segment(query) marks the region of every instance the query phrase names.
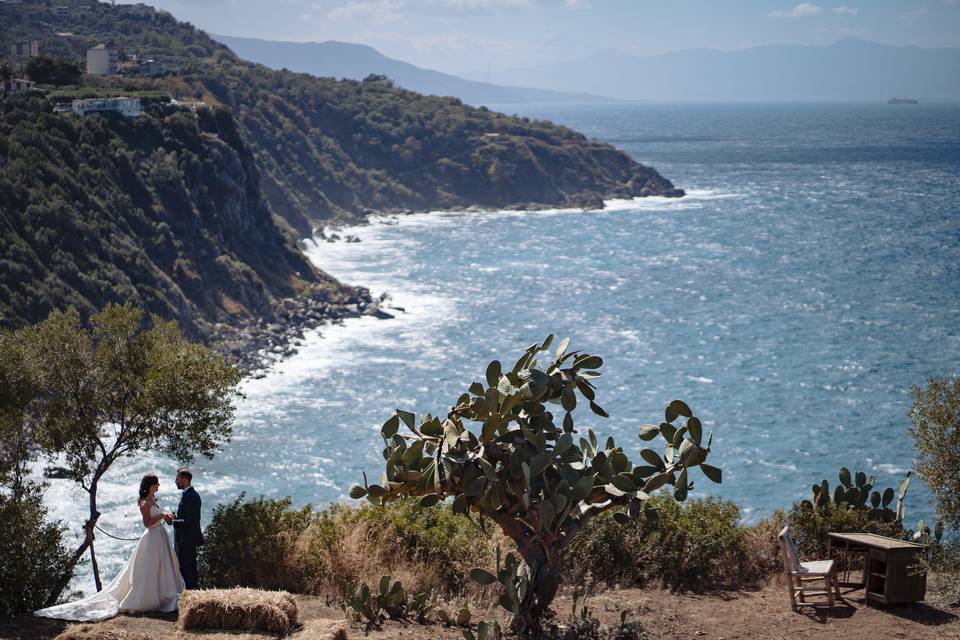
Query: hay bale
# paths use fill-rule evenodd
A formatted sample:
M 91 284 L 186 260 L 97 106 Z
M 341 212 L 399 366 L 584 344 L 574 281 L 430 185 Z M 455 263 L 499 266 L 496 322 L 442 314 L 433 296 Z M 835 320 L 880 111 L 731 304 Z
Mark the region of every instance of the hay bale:
M 109 627 L 105 628 L 101 625 L 89 624 L 76 624 L 68 626 L 63 632 L 56 636 L 54 640 L 150 640 L 149 636 L 142 634 Z
M 246 588 L 230 589 L 190 590 L 182 592 L 179 601 L 179 626 L 182 630 L 205 629 L 260 631 L 287 635 L 297 624 L 297 605 L 289 593 L 281 591 L 268 591 Z

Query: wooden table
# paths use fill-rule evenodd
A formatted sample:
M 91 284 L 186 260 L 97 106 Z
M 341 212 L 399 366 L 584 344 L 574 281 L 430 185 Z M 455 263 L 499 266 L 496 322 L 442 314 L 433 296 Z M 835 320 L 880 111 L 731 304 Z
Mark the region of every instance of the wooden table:
M 847 566 L 844 577 L 849 579 L 849 561 L 851 553 L 862 553 L 864 557 L 863 581 L 856 583 L 846 580 L 841 582 L 841 586 L 856 587 L 865 587 L 867 600 L 886 604 L 919 602 L 924 599 L 926 583 L 926 574 L 914 568 L 925 548 L 923 545 L 878 535 L 865 533 L 829 533 L 828 548 L 830 552 L 827 556 L 832 558 L 832 549 L 835 544 L 846 554 Z

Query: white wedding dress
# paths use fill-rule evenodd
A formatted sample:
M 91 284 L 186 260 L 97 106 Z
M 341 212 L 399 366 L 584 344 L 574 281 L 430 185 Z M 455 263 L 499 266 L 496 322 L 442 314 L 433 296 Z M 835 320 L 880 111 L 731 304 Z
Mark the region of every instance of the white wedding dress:
M 145 529 L 129 560 L 119 575 L 101 591 L 84 599 L 34 611 L 35 616 L 67 620 L 90 622 L 108 619 L 122 612 L 171 612 L 177 609 L 179 595 L 184 589 L 178 562 L 162 519 Z M 149 511 L 151 519 L 161 514 L 161 510 L 154 504 Z

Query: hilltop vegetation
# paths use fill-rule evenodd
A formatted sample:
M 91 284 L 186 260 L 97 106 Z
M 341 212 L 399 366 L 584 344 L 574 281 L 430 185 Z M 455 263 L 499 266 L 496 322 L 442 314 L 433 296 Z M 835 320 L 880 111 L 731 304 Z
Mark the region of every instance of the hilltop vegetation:
M 274 221 L 260 194 L 257 168 L 228 111 L 218 108 L 192 112 L 166 107 L 134 120 L 117 116 L 79 118 L 49 112 L 49 104 L 38 98 L 0 101 L 0 223 L 5 247 L 0 259 L 0 313 L 6 326 L 19 326 L 43 319 L 53 310 L 75 305 L 86 316 L 112 302 L 130 302 L 166 319 L 177 319 L 188 334 L 211 340 L 220 322 L 220 338 L 231 337 L 225 325 L 242 326 L 260 319 L 272 320 L 282 299 L 298 295 L 341 303 L 355 293 L 314 269 L 289 236 Z
M 176 21 L 170 14 L 101 3 L 73 4 L 67 12 L 53 12 L 40 1 L 0 6 L 0 16 L 9 26 L 3 44 L 13 39 L 39 38 L 43 53 L 80 58 L 87 47 L 102 41 L 115 43 L 123 54 L 164 61 L 174 73 L 160 80 L 106 80 L 120 88 L 164 89 L 177 96 L 190 96 L 231 108 L 261 170 L 262 189 L 271 208 L 303 233 L 309 232 L 310 222 L 332 218 L 352 218 L 370 210 L 446 208 L 473 205 L 492 207 L 597 203 L 601 197 L 682 193 L 660 175 L 610 146 L 594 142 L 567 128 L 470 107 L 453 98 L 428 97 L 394 87 L 389 80 L 376 76 L 363 81 L 341 81 L 270 69 L 238 59 L 231 51 L 188 24 Z

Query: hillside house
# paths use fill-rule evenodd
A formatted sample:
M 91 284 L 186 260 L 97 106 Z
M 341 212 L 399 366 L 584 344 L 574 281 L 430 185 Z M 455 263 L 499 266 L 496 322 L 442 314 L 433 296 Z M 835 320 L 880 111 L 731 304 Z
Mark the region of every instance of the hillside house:
M 102 43 L 86 51 L 86 72 L 91 75 L 113 75 L 117 74 L 118 50 Z
M 25 79 L 10 79 L 4 83 L 3 88 L 7 95 L 28 92 L 35 88 L 35 82 Z
M 135 70 L 136 75 L 146 77 L 158 77 L 166 74 L 166 68 L 164 63 L 150 59 L 138 63 Z
M 127 117 L 136 117 L 142 115 L 143 111 L 140 98 L 114 97 L 115 98 L 93 99 L 79 99 L 72 102 L 71 109 L 73 113 L 79 116 L 83 116 L 93 113 L 114 112 Z
M 10 45 L 10 56 L 15 59 L 23 59 L 35 57 L 39 55 L 39 40 L 32 40 L 30 41 L 25 41 L 15 42 Z

